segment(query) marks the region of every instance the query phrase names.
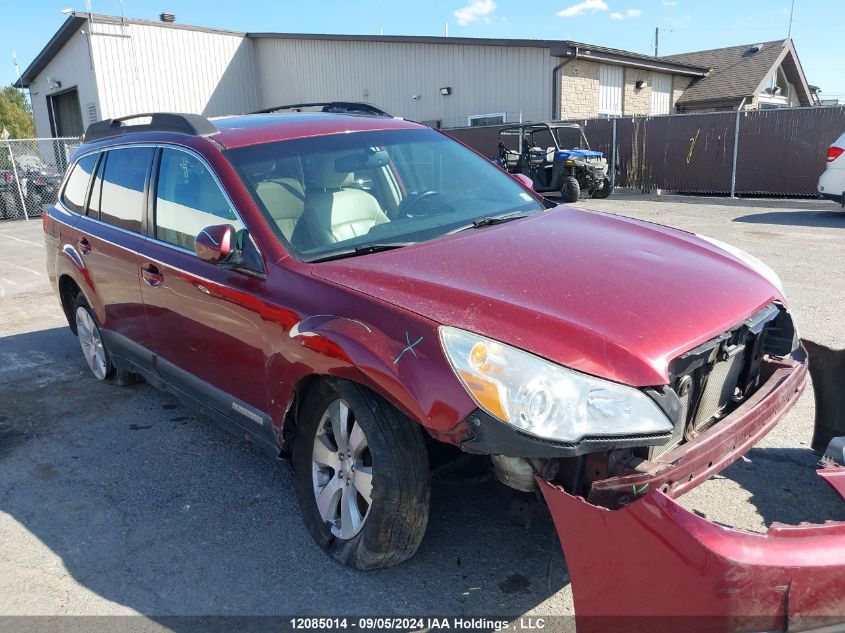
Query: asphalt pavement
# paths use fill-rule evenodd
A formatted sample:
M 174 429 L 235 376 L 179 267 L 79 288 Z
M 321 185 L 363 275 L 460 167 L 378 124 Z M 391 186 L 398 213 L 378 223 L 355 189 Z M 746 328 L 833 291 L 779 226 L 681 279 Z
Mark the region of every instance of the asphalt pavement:
M 45 274 L 40 221 L 0 221 L 0 404 L 0 615 L 138 615 L 166 627 L 168 615 L 420 615 L 573 614 L 572 594 L 563 558 L 550 520 L 540 512 L 527 526 L 512 519 L 510 491 L 499 484 L 434 485 L 430 526 L 418 555 L 398 568 L 360 573 L 333 562 L 313 543 L 299 517 L 289 467 L 223 431 L 172 397 L 144 384 L 127 387 L 99 384 L 91 377 Z M 838 348 L 845 347 L 845 275 L 841 275 L 845 216 L 835 204 L 820 201 L 711 199 L 698 197 L 615 195 L 606 200 L 583 200 L 578 206 L 676 226 L 731 242 L 770 263 L 782 275 L 802 336 Z M 814 411 L 810 388 L 792 412 L 744 459 L 682 498 L 683 504 L 723 523 L 760 532 L 771 522 L 845 520 L 845 505 L 813 474 L 816 457 L 809 449 Z

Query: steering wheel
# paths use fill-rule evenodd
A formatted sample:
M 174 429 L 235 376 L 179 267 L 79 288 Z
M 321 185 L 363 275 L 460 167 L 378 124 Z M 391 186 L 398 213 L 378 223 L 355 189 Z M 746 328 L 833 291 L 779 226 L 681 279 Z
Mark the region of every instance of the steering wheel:
M 436 197 L 442 195 L 439 191 L 428 190 L 423 192 L 413 193 L 407 196 L 401 203 L 401 215 L 410 216 L 412 209 L 424 201 L 430 201 Z M 446 213 L 451 211 L 451 208 L 446 205 L 441 205 L 439 210 L 426 209 L 424 215 L 433 215 L 439 213 Z

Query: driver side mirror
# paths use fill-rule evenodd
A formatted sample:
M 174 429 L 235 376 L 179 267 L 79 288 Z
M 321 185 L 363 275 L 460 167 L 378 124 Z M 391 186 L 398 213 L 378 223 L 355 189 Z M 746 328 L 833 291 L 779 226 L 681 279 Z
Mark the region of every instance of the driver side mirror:
M 522 173 L 518 173 L 513 175 L 518 181 L 526 187 L 533 191 L 534 190 L 533 181 L 530 177 Z
M 237 249 L 235 230 L 232 225 L 225 224 L 206 227 L 195 237 L 195 254 L 202 260 L 217 265 L 225 262 L 234 254 L 240 253 Z

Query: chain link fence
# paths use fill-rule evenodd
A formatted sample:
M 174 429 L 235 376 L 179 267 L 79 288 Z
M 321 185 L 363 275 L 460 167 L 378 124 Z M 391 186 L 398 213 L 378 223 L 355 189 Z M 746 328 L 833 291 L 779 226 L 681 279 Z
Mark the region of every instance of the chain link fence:
M 55 202 L 59 186 L 71 155 L 81 142 L 78 138 L 42 138 L 38 139 L 12 139 L 0 140 L 0 220 L 29 218 L 41 216 L 43 209 Z
M 815 196 L 817 182 L 826 165 L 826 149 L 845 129 L 845 107 L 837 106 L 638 117 L 580 120 L 591 147 L 604 153 L 610 164 L 615 186 L 651 191 L 658 189 L 686 193 L 742 195 Z M 450 128 L 446 132 L 489 157 L 497 156 L 498 131 L 504 126 Z

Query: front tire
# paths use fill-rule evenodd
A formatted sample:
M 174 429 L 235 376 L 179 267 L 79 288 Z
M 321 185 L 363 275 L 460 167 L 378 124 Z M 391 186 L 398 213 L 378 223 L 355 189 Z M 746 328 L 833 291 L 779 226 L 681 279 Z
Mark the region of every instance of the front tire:
M 609 178 L 604 178 L 603 185 L 601 189 L 594 190 L 592 193 L 592 198 L 597 199 L 603 199 L 607 198 L 611 195 L 612 191 L 612 186 Z
M 115 372 L 94 314 L 81 292 L 79 292 L 74 300 L 73 309 L 77 334 L 84 357 L 94 377 L 100 381 L 105 381 Z
M 580 186 L 578 180 L 573 176 L 567 176 L 563 178 L 561 190 L 561 197 L 563 202 L 568 203 L 573 203 L 578 201 L 580 197 Z
M 332 380 L 309 394 L 298 419 L 292 457 L 297 497 L 306 525 L 316 542 L 338 561 L 360 570 L 382 568 L 398 564 L 411 557 L 419 547 L 428 522 L 430 493 L 430 476 L 427 454 L 421 429 L 382 398 L 359 386 L 345 381 Z

